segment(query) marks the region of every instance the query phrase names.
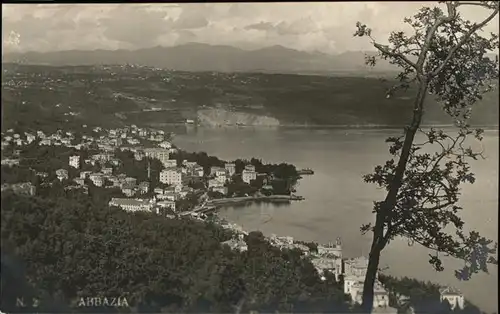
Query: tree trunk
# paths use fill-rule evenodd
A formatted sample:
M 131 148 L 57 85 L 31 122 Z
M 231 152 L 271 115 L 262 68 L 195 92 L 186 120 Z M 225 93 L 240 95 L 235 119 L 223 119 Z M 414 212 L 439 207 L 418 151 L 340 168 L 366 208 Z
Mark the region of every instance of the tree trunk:
M 371 313 L 373 307 L 374 293 L 374 285 L 376 280 L 379 262 L 380 260 L 381 250 L 380 246 L 376 244 L 377 245 L 373 245 L 369 255 L 369 260 L 367 272 L 365 278 L 363 290 L 363 302 L 362 307 L 364 313 Z
M 395 171 L 394 177 L 391 183 L 386 197 L 379 212 L 376 213 L 376 219 L 373 231 L 374 235 L 370 252 L 367 272 L 363 288 L 363 298 L 362 307 L 365 313 L 371 313 L 373 306 L 373 299 L 374 297 L 373 290 L 379 265 L 381 252 L 387 243 L 389 230 L 389 224 L 391 220 L 390 216 L 397 202 L 397 196 L 402 183 L 408 160 L 410 156 L 412 145 L 417 131 L 420 126 L 423 114 L 423 106 L 426 95 L 428 83 L 426 79 L 422 79 L 415 99 L 413 113 L 412 121 L 406 132 L 404 141 L 399 161 Z M 386 235 L 384 235 L 384 228 L 387 224 L 388 229 Z

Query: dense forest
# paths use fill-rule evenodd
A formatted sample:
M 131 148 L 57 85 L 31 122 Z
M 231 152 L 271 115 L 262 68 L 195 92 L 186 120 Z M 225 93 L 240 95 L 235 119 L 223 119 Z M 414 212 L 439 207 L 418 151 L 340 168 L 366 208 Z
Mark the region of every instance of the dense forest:
M 84 195 L 76 195 L 72 198 L 47 199 L 2 193 L 2 274 L 9 274 L 2 279 L 2 311 L 19 311 L 15 304 L 16 297 L 35 298 L 41 301 L 38 311 L 67 312 L 75 309 L 75 300 L 97 294 L 104 296 L 126 296 L 128 302 L 135 310 L 143 312 L 234 312 L 233 305 L 245 299 L 244 309 L 271 312 L 276 310 L 301 312 L 307 309 L 322 312 L 344 312 L 348 310 L 348 303 L 341 286 L 332 276 L 322 282 L 312 264 L 301 256 L 301 252 L 296 250 L 281 250 L 271 247 L 259 232 L 252 232 L 247 237 L 248 251 L 239 253 L 219 244 L 232 237 L 230 233 L 211 223 L 196 222 L 188 219 L 170 219 L 151 213 L 128 213 L 115 208 L 98 207 Z M 27 307 L 26 312 L 34 311 Z M 104 309 L 94 308 L 98 312 Z
M 232 233 L 211 222 L 200 222 L 188 219 L 171 219 L 152 213 L 143 212 L 129 213 L 97 201 L 87 195 L 75 193 L 71 195 L 50 198 L 22 196 L 6 192 L 1 194 L 2 266 L 2 285 L 1 308 L 7 312 L 48 312 L 52 313 L 85 312 L 99 313 L 116 311 L 149 313 L 154 312 L 234 312 L 237 304 L 241 305 L 242 312 L 255 311 L 268 313 L 276 311 L 302 313 L 339 313 L 356 312 L 343 292 L 342 282 L 337 282 L 332 274 L 323 282 L 314 267 L 298 250 L 279 249 L 271 246 L 260 232 L 251 232 L 245 239 L 249 249 L 245 252 L 233 251 L 219 243 L 233 237 Z M 391 292 L 393 306 L 398 306 L 393 297 L 398 293 L 408 295 L 417 313 L 450 313 L 450 308 L 439 304 L 436 286 L 405 278 L 399 279 L 387 276 L 380 276 Z M 124 297 L 131 308 L 93 307 L 79 308 L 78 299 L 94 296 Z M 469 304 L 462 313 L 480 313 L 477 308 Z M 18 299 L 26 300 L 23 308 L 19 306 Z M 37 300 L 36 305 L 27 301 Z

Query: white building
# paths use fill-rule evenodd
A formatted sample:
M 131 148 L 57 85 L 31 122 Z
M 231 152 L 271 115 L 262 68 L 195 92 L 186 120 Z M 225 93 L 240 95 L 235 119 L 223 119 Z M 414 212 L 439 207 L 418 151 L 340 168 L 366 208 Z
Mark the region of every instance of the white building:
M 163 184 L 178 185 L 182 185 L 182 173 L 179 169 L 173 168 L 169 168 L 160 172 L 160 182 L 165 183 Z
M 116 158 L 112 158 L 110 161 L 110 163 L 114 166 L 119 166 L 121 164 L 121 160 Z
M 215 179 L 222 183 L 222 184 L 226 183 L 227 179 L 225 169 L 224 172 L 218 171 L 217 170 Z
M 459 309 L 463 309 L 465 304 L 464 305 L 465 302 L 463 294 L 458 290 L 450 287 L 444 287 L 439 290 L 440 294 L 440 299 L 442 303 L 446 299 L 449 303 L 452 309 L 455 309 L 458 305 Z
M 14 166 L 19 165 L 20 162 L 19 159 L 2 159 L 1 161 L 1 165 L 5 165 L 10 167 Z
M 294 241 L 293 237 L 289 236 L 283 236 L 281 237 L 276 237 L 277 240 L 282 243 L 288 245 L 293 245 Z
M 250 184 L 251 181 L 256 180 L 257 176 L 257 174 L 255 171 L 251 171 L 246 169 L 244 169 L 242 173 L 242 179 L 244 183 Z
M 168 159 L 169 161 L 169 152 L 167 149 L 159 148 L 148 148 L 144 149 L 144 154 L 148 157 L 153 159 L 157 159 L 164 164 Z
M 56 175 L 57 177 L 60 181 L 68 179 L 68 171 L 65 169 L 60 169 L 56 170 Z
M 181 198 L 185 198 L 189 193 L 193 192 L 193 189 L 189 187 L 185 186 L 184 185 L 178 193 Z
M 120 187 L 120 179 L 119 179 L 115 176 L 110 176 L 106 179 L 112 183 L 112 187 Z
M 200 166 L 197 166 L 193 168 L 193 173 L 192 171 L 193 176 L 202 177 L 203 177 L 204 173 L 204 168 Z
M 211 167 L 211 170 L 210 175 L 213 176 L 217 177 L 220 176 L 225 176 L 226 174 L 226 170 L 225 168 L 217 167 Z
M 120 198 L 114 198 L 109 202 L 109 206 L 114 206 L 119 207 L 127 211 L 147 211 L 152 209 L 153 205 L 151 201 L 147 200 L 138 199 Z
M 214 188 L 223 187 L 223 183 L 216 179 L 210 179 L 208 182 L 208 188 Z
M 255 166 L 253 165 L 246 165 L 244 169 L 245 170 L 255 172 L 256 170 L 255 171 Z
M 347 294 L 354 294 L 354 296 L 357 292 L 356 293 L 352 293 L 353 289 L 355 290 L 356 288 L 356 284 L 360 282 L 363 283 L 365 278 L 364 276 L 348 275 L 344 275 L 344 293 Z
M 92 181 L 94 185 L 98 187 L 102 187 L 104 183 L 104 179 L 102 174 L 100 173 L 91 173 L 89 177 L 91 181 Z
M 376 281 L 374 285 L 374 291 L 373 308 L 389 308 L 389 294 L 379 281 Z M 361 281 L 357 281 L 350 285 L 350 289 L 348 293 L 345 293 L 350 295 L 353 302 L 360 304 L 362 303 L 362 294 L 364 283 L 364 277 Z
M 165 149 L 169 149 L 172 148 L 172 144 L 166 141 L 163 142 L 157 145 L 160 147 Z
M 399 312 L 400 311 L 396 308 L 390 307 L 391 306 L 387 306 L 383 307 L 374 307 L 372 311 L 372 314 L 398 314 Z M 406 313 L 410 314 L 415 313 L 410 309 L 411 310 L 408 312 Z
M 164 160 L 163 163 L 162 163 L 165 168 L 172 168 L 177 166 L 177 161 L 174 159 L 170 159 L 168 160 Z
M 161 208 L 169 208 L 173 210 L 174 211 L 176 210 L 175 203 L 176 202 L 168 199 L 167 200 L 163 200 L 159 202 L 155 203 Z
M 171 191 L 168 191 L 162 194 L 157 194 L 156 197 L 159 200 L 166 200 L 175 201 L 177 199 L 177 195 L 176 193 Z
M 51 146 L 52 144 L 52 140 L 50 139 L 44 139 L 40 141 L 39 144 L 41 146 Z
M 27 133 L 26 134 L 26 139 L 29 144 L 33 142 L 36 138 L 37 137 L 31 134 Z
M 352 276 L 365 277 L 367 272 L 368 264 L 368 260 L 366 257 L 362 256 L 363 257 L 359 257 L 345 260 L 344 263 L 344 272 L 346 276 Z M 378 272 L 377 275 L 378 277 Z
M 335 244 L 331 243 L 329 243 L 326 245 L 318 245 L 317 249 L 319 255 L 335 256 L 339 258 L 342 258 L 342 251 L 341 242 L 340 238 L 338 238 Z
M 225 168 L 229 176 L 233 176 L 235 174 L 236 170 L 236 165 L 233 163 L 226 163 L 225 166 Z
M 124 184 L 121 189 L 122 193 L 128 197 L 130 197 L 134 196 L 136 192 L 135 190 L 135 186 L 131 184 Z
M 164 140 L 164 136 L 162 135 L 155 135 L 151 134 L 149 138 L 150 141 L 161 142 L 165 141 Z
M 243 240 L 237 239 L 231 239 L 227 241 L 221 243 L 222 245 L 226 245 L 233 250 L 238 250 L 242 252 L 248 250 L 248 246 L 247 245 Z
M 182 188 L 182 186 L 178 185 L 174 186 L 172 186 L 165 188 L 163 192 L 164 194 L 173 193 L 178 193 Z
M 74 181 L 76 184 L 83 186 L 85 184 L 84 179 L 80 178 L 75 178 Z
M 84 171 L 80 172 L 80 178 L 85 179 L 89 177 L 89 175 L 93 172 L 89 171 Z
M 362 304 L 362 294 L 364 282 L 368 266 L 368 259 L 365 257 L 359 257 L 357 258 L 349 259 L 344 261 L 344 293 L 349 294 L 354 302 Z M 378 272 L 376 275 L 377 279 L 374 286 L 374 299 L 373 308 L 384 308 L 389 309 L 389 294 L 378 280 Z
M 107 153 L 103 153 L 101 154 L 97 154 L 92 156 L 91 159 L 97 161 L 101 162 L 105 162 L 109 161 L 114 157 L 111 154 Z
M 134 156 L 135 160 L 140 161 L 143 159 L 145 155 L 143 151 L 139 150 L 138 150 L 134 152 Z
M 69 166 L 70 166 L 74 168 L 79 169 L 80 167 L 80 156 L 76 155 L 69 157 Z
M 220 193 L 224 195 L 227 195 L 228 191 L 228 188 L 223 186 L 217 186 L 212 188 L 213 191 L 216 192 Z
M 338 280 L 339 280 L 341 274 L 342 276 L 342 259 L 338 258 L 316 257 L 311 259 L 311 263 L 314 265 L 320 275 L 326 271 L 328 271 L 335 275 L 337 281 Z
M 192 169 L 196 166 L 199 165 L 195 162 L 190 162 L 186 160 L 183 160 L 182 165 L 188 169 Z
M 123 180 L 128 184 L 133 185 L 135 186 L 137 183 L 137 179 L 133 177 L 127 177 Z
M 149 192 L 149 188 L 150 186 L 149 182 L 142 182 L 140 183 L 138 189 L 139 187 L 140 192 L 144 194 Z

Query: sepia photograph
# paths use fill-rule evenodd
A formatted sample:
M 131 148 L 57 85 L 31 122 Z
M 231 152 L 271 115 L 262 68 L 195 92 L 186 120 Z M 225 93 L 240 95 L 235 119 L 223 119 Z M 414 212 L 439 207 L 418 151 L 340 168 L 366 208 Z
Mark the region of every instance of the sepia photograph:
M 1 178 L 1 267 L 0 314 L 29 313 L 263 313 L 498 314 L 499 51 L 499 1 L 219 2 L 94 3 L 32 2 L 2 3 Z

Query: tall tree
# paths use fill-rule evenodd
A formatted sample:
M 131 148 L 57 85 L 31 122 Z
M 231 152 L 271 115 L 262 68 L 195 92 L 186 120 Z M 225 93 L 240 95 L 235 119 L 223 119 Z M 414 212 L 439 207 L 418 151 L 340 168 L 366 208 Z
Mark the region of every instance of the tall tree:
M 388 243 L 396 237 L 406 238 L 412 244 L 416 242 L 435 251 L 436 255 L 430 254 L 430 262 L 438 272 L 443 270 L 439 252 L 464 260 L 464 269 L 455 272 L 457 277 L 465 280 L 478 271 L 487 271 L 487 264 L 496 262 L 492 255 L 496 252 L 497 245 L 475 232 L 465 233 L 462 220 L 458 214 L 461 209 L 457 204 L 462 183 L 474 183 L 474 178 L 467 161 L 483 156 L 469 146 L 465 147 L 467 137 L 482 140 L 482 130 L 472 130 L 467 122 L 474 104 L 481 99 L 481 95 L 493 88 L 492 82 L 498 79 L 498 56 L 493 60 L 486 57 L 486 53 L 499 50 L 498 33 L 483 38 L 482 28 L 498 15 L 499 1 L 462 2 L 458 1 L 440 1 L 437 7 L 423 7 L 412 17 L 403 20 L 412 30 L 410 34 L 400 31 L 391 32 L 387 45 L 379 44 L 372 36 L 370 28 L 358 21 L 355 36 L 368 37 L 377 51 L 377 56 L 366 56 L 367 64 L 375 65 L 377 60 L 382 59 L 400 67 L 401 71 L 397 76 L 398 84 L 389 89 L 388 97 L 401 89 L 406 90 L 413 86 L 417 89 L 414 98 L 412 119 L 404 129 L 403 136 L 387 138 L 393 159 L 375 168 L 374 172 L 363 177 L 366 182 L 374 183 L 386 189 L 387 193 L 383 201 L 374 202 L 375 223 L 361 226 L 362 232 L 373 231 L 373 238 L 363 292 L 363 310 L 371 312 L 373 304 L 373 289 L 381 253 Z M 425 110 L 426 98 L 433 95 L 453 119 L 458 130 L 458 135 L 434 129 L 422 130 L 421 125 Z M 458 8 L 477 6 L 484 8 L 486 15 L 483 21 L 474 23 L 463 18 Z M 417 132 L 422 133 L 424 140 L 420 143 L 416 137 Z M 450 227 L 455 229 L 455 235 L 448 233 Z

